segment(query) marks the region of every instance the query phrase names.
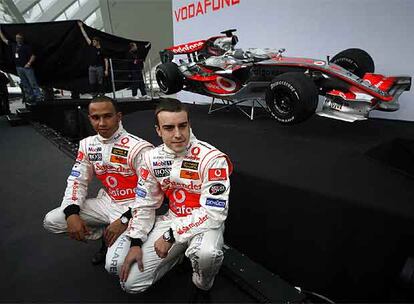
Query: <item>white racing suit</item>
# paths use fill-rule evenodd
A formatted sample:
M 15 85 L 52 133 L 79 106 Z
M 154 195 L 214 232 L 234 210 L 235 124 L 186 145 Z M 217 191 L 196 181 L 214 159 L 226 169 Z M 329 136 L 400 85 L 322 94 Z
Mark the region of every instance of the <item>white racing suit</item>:
M 133 216 L 126 234 L 133 239 L 140 239 L 144 242 L 142 246 L 144 272 L 139 272 L 136 262 L 132 265 L 127 281 L 120 286 L 127 292 L 135 293 L 144 291 L 160 278 L 177 263 L 184 253 L 191 260 L 193 271 L 193 283 L 200 289 L 209 290 L 212 286 L 223 259 L 223 242 L 224 222 L 227 216 L 229 205 L 230 182 L 229 177 L 233 167 L 227 156 L 209 144 L 198 140 L 192 135 L 186 150 L 179 156 L 166 146 L 162 145 L 144 154 L 144 161 L 140 173 L 137 192 L 138 207 L 133 210 Z M 142 220 L 147 218 L 148 213 L 143 212 L 142 206 L 152 206 L 155 210 L 162 202 L 165 193 L 169 200 L 169 210 L 167 214 L 156 218 L 154 228 L 147 237 L 145 225 Z M 166 258 L 162 259 L 158 257 L 154 249 L 154 243 L 159 238 L 172 227 L 175 241 Z M 125 248 L 118 253 L 125 257 L 129 248 Z M 154 213 L 150 216 L 155 217 Z
M 101 238 L 105 227 L 119 218 L 130 208 L 135 207 L 135 195 L 138 178 L 137 170 L 141 165 L 143 152 L 150 150 L 154 147 L 144 140 L 126 132 L 121 125 L 111 138 L 105 139 L 99 135 L 91 136 L 80 141 L 78 154 L 70 175 L 67 180 L 67 185 L 61 206 L 47 213 L 44 219 L 44 228 L 53 233 L 67 233 L 67 224 L 63 210 L 70 205 L 77 205 L 80 209 L 79 215 L 87 226 L 91 234 L 86 236 L 87 239 L 95 240 Z M 104 186 L 99 192 L 97 198 L 86 199 L 88 185 L 94 173 Z M 115 248 L 124 242 L 121 235 L 108 250 L 106 262 L 106 267 L 109 271 L 118 261 L 111 261 Z M 149 223 L 146 229 L 150 231 L 153 223 Z

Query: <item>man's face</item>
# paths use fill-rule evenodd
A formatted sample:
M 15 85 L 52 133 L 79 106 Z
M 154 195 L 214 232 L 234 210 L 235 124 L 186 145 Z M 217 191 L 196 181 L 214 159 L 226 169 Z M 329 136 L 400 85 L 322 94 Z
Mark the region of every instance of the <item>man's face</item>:
M 117 131 L 122 115 L 120 112 L 116 113 L 115 109 L 111 102 L 97 102 L 89 104 L 89 119 L 95 131 L 100 135 L 105 138 L 109 138 Z
M 99 41 L 95 39 L 93 39 L 92 42 L 92 46 L 97 47 L 99 46 Z
M 156 126 L 156 130 L 158 134 L 166 145 L 168 147 L 172 150 L 177 153 L 183 152 L 186 148 L 188 144 L 190 136 L 190 123 L 188 120 L 188 116 L 185 111 L 177 112 L 173 112 L 163 111 L 158 114 L 158 120 L 159 126 Z
M 22 44 L 24 40 L 23 36 L 19 35 L 16 35 L 16 43 L 18 44 Z
M 131 51 L 136 51 L 137 49 L 137 45 L 134 43 L 132 43 L 131 46 Z

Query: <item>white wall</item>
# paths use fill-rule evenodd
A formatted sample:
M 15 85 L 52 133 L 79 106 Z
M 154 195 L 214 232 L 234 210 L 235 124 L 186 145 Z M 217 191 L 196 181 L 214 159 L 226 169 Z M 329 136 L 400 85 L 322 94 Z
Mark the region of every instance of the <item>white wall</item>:
M 151 41 L 151 49 L 147 58 L 151 59 L 153 65 L 159 62 L 159 51 L 167 45 L 173 44 L 173 28 L 171 16 L 171 7 L 172 5 L 170 0 L 100 0 L 100 4 L 104 25 L 107 32 L 127 38 L 147 41 Z
M 216 35 L 223 30 L 236 27 L 239 40 L 238 47 L 245 48 L 254 47 L 287 48 L 285 55 L 325 59 L 327 54 L 332 56 L 344 49 L 354 47 L 361 48 L 367 51 L 374 59 L 376 66 L 376 72 L 388 75 L 414 75 L 414 0 L 229 0 L 235 4 L 213 11 L 212 4 L 218 4 L 224 0 L 173 0 L 173 9 L 172 13 L 174 30 L 174 44 L 178 44 L 205 38 Z M 401 107 L 399 111 L 391 113 L 373 112 L 371 116 L 405 120 L 414 120 L 414 86 L 411 92 L 405 92 L 400 98 Z M 194 17 L 176 21 L 179 8 L 194 3 L 196 8 L 199 1 L 202 5 L 206 2 L 210 3 L 205 14 L 200 14 Z M 188 93 L 180 93 L 180 99 L 200 102 L 208 100 L 199 95 Z

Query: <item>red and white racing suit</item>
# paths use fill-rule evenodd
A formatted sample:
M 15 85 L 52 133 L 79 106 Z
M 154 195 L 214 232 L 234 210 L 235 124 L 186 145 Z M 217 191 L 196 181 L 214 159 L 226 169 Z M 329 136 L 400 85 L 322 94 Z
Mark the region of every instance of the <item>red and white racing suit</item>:
M 67 185 L 61 206 L 49 212 L 44 218 L 44 227 L 49 231 L 55 233 L 67 233 L 67 224 L 63 210 L 68 206 L 77 205 L 80 209 L 79 215 L 85 222 L 91 233 L 87 238 L 94 240 L 100 238 L 106 226 L 119 218 L 130 208 L 136 207 L 135 194 L 138 180 L 137 171 L 141 165 L 143 152 L 153 149 L 152 144 L 125 131 L 121 123 L 118 129 L 111 138 L 106 139 L 98 135 L 88 137 L 80 141 L 78 154 L 70 175 L 67 180 Z M 88 185 L 95 174 L 105 188 L 100 190 L 96 198 L 86 199 Z M 120 236 L 115 244 L 109 248 L 107 256 L 107 268 L 116 263 L 109 260 L 114 249 L 123 241 Z M 147 233 L 151 230 L 153 222 L 147 224 Z
M 197 140 L 192 134 L 189 143 L 184 153 L 177 154 L 164 144 L 144 154 L 144 161 L 140 171 L 140 175 L 137 190 L 138 207 L 133 210 L 133 216 L 126 234 L 133 239 L 146 239 L 146 228 L 143 219 L 147 219 L 148 213 L 143 212 L 141 206 L 151 206 L 155 209 L 161 205 L 165 193 L 169 200 L 169 210 L 167 215 L 157 217 L 154 228 L 142 246 L 144 268 L 144 272 L 140 272 L 135 264 L 131 267 L 127 282 L 120 284 L 125 291 L 132 293 L 144 291 L 173 267 L 185 251 L 185 255 L 190 258 L 193 269 L 193 282 L 198 288 L 206 290 L 211 289 L 215 277 L 222 263 L 223 257 L 222 247 L 224 243 L 223 239 L 224 225 L 227 216 L 229 205 L 230 182 L 229 177 L 232 170 L 232 164 L 226 155 L 207 143 Z M 165 232 L 172 228 L 175 242 L 165 259 L 159 258 L 154 249 L 154 243 Z M 127 255 L 127 251 L 121 254 Z

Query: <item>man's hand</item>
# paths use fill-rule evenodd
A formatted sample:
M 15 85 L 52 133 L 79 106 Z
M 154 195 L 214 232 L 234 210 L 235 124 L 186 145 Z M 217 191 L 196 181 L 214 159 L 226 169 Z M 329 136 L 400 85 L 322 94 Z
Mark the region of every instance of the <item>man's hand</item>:
M 105 77 L 108 77 L 109 73 L 108 70 L 105 70 L 104 73 Z
M 83 22 L 79 20 L 77 22 L 79 27 L 83 27 Z
M 141 247 L 137 246 L 132 246 L 134 247 L 131 247 L 127 255 L 121 268 L 120 277 L 120 281 L 122 282 L 126 282 L 129 275 L 130 270 L 131 266 L 135 261 L 137 264 L 138 269 L 142 272 L 144 271 L 142 260 L 142 251 Z
M 112 246 L 119 236 L 127 229 L 127 225 L 122 224 L 120 219 L 118 219 L 112 223 L 105 229 L 104 236 L 105 242 L 108 247 Z
M 28 68 L 30 68 L 32 66 L 28 63 L 23 67 Z
M 162 236 L 155 242 L 154 247 L 154 248 L 157 254 L 160 258 L 164 258 L 168 255 L 168 251 L 169 251 L 173 244 L 168 242 L 164 240 Z
M 71 214 L 67 219 L 67 230 L 70 238 L 73 239 L 80 241 L 85 241 L 85 236 L 90 234 L 90 233 L 87 227 L 84 222 L 80 217 L 80 216 L 76 214 Z

